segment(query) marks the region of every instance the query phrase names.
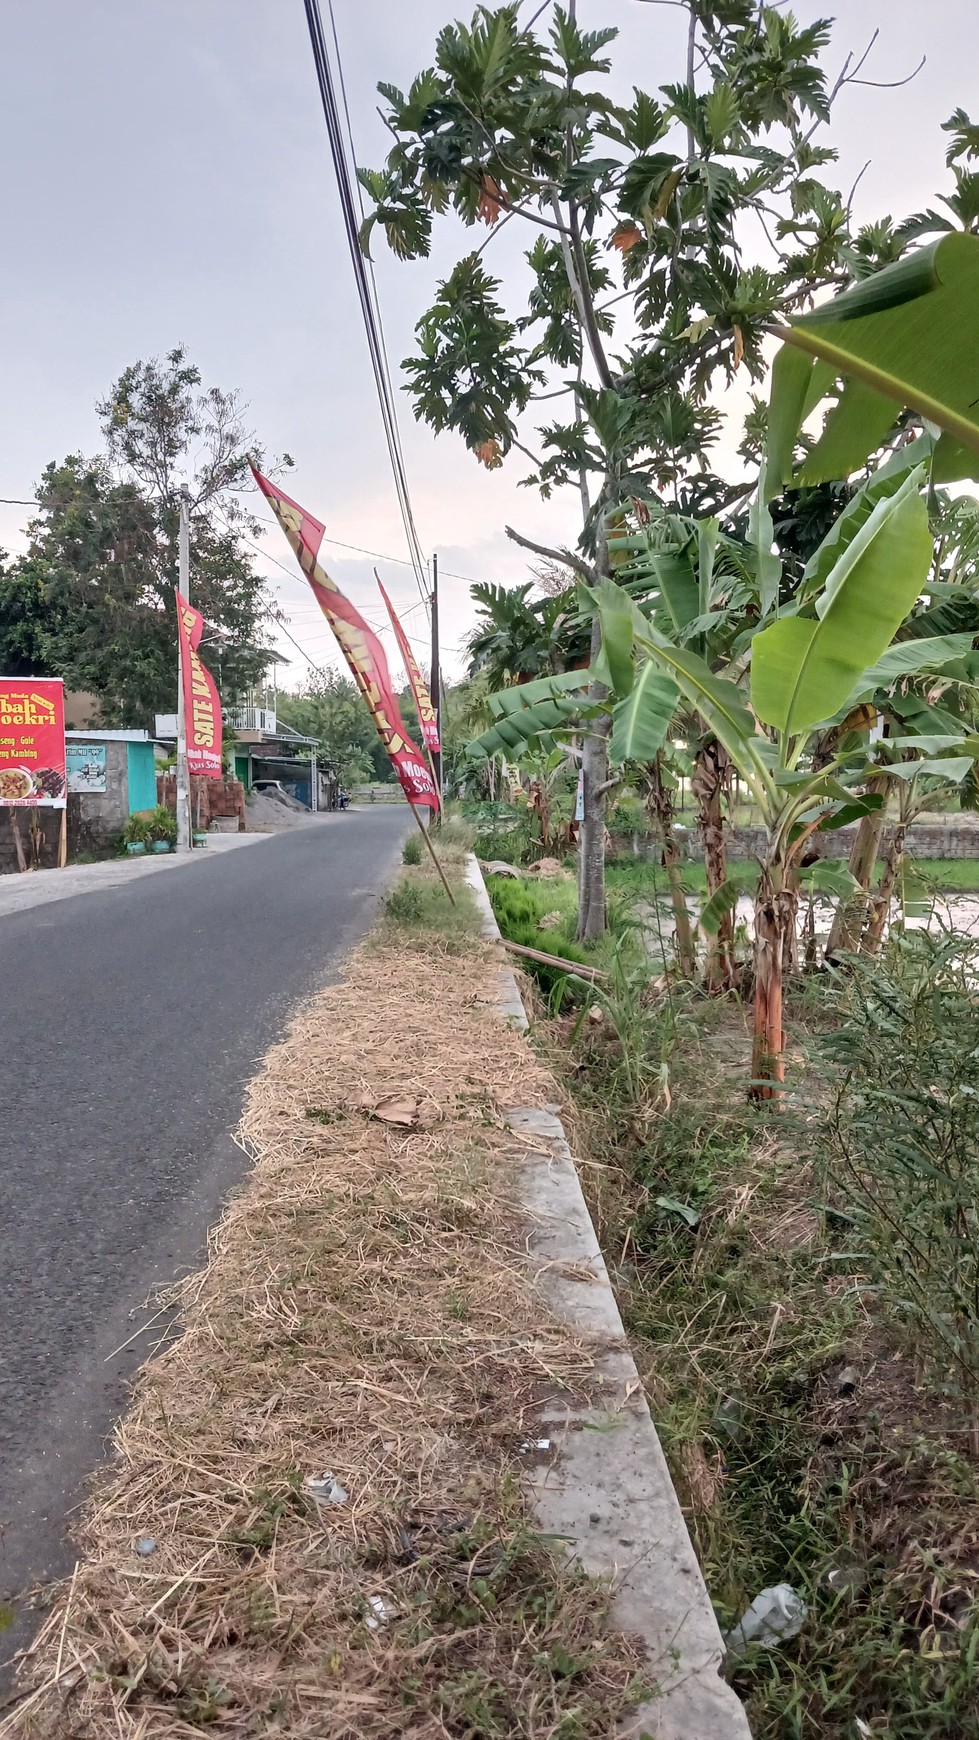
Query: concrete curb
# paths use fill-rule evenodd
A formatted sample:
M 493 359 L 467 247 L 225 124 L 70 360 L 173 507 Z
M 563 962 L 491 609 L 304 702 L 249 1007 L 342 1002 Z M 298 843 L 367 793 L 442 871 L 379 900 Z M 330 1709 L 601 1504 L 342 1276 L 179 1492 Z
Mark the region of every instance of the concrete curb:
M 662 1740 L 752 1740 L 744 1711 L 735 1693 L 718 1675 L 723 1652 L 721 1636 L 640 1382 L 563 1127 L 554 1110 L 510 1108 L 506 1119 L 521 1139 L 523 1201 L 533 1226 L 528 1248 L 537 1269 L 535 1286 L 548 1308 L 594 1348 L 596 1375 L 608 1398 L 607 1407 L 581 1408 L 556 1398 L 545 1406 L 541 1421 L 553 1444 L 552 1460 L 539 1463 L 528 1477 L 541 1528 L 569 1540 L 585 1571 L 614 1585 L 614 1622 L 644 1639 L 660 1696 L 636 1714 L 626 1732 Z M 499 1012 L 526 1031 L 527 1017 L 512 969 L 500 960 Z M 500 934 L 477 861 L 471 857 L 466 871 L 488 938 L 499 941 Z

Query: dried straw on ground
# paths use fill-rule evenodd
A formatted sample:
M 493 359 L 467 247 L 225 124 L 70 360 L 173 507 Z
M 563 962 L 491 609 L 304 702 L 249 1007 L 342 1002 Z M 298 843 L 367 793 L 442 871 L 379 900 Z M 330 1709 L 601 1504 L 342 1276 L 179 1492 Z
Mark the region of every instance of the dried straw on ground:
M 28 1690 L 0 1724 L 10 1740 L 170 1740 L 200 1734 L 339 1737 L 606 1736 L 638 1695 L 636 1650 L 606 1629 L 602 1593 L 560 1567 L 529 1526 L 515 1472 L 543 1392 L 588 1385 L 589 1356 L 534 1303 L 524 1263 L 526 1230 L 511 1204 L 513 1147 L 499 1115 L 503 1105 L 544 1103 L 555 1091 L 523 1040 L 490 1010 L 493 968 L 482 945 L 386 928 L 353 958 L 345 983 L 324 992 L 272 1053 L 248 1094 L 241 1136 L 255 1168 L 214 1238 L 208 1268 L 181 1289 L 185 1335 L 146 1368 L 87 1517 L 75 1577 L 55 1605 L 28 1661 Z M 410 1130 L 369 1115 L 387 1097 L 415 1101 L 420 1121 Z M 327 1474 L 345 1493 L 337 1504 L 306 1482 Z

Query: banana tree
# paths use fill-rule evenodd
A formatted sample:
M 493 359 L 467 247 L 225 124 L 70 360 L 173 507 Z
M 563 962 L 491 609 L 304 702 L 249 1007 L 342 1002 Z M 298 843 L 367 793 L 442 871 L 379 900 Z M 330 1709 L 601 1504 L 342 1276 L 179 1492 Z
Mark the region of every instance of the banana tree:
M 732 761 L 760 811 L 768 835 L 755 898 L 753 1093 L 762 1100 L 775 1097 L 784 1078 L 782 1014 L 783 963 L 795 933 L 799 869 L 815 831 L 864 813 L 869 801 L 854 790 L 869 765 L 865 737 L 844 733 L 830 759 L 814 768 L 812 751 L 831 723 L 877 682 L 879 666 L 922 590 L 931 564 L 932 546 L 919 466 L 892 493 L 879 499 L 847 542 L 834 541 L 822 567 L 820 589 L 755 634 L 750 645 L 750 708 L 745 690 L 644 617 L 625 590 L 608 581 L 595 594 L 602 621 L 603 647 L 617 705 L 640 713 L 650 667 L 674 685 L 683 703 L 699 712 Z M 914 653 L 901 649 L 906 669 L 913 668 Z M 963 775 L 948 759 L 948 776 Z
M 797 484 L 842 478 L 859 469 L 892 432 L 901 408 L 908 408 L 941 432 L 932 472 L 933 484 L 979 475 L 979 351 L 974 340 L 979 305 L 979 236 L 953 233 L 926 248 L 914 252 L 787 324 L 770 329 L 785 342 L 774 364 L 769 422 L 768 485 L 774 495 L 792 475 L 795 444 L 803 423 L 842 378 L 845 385 L 821 435 L 796 476 Z

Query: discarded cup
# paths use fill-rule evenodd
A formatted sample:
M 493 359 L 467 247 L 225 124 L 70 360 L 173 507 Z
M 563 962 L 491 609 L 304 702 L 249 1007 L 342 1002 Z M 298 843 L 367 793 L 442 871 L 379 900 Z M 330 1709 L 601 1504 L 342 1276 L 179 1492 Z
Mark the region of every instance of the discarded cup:
M 729 1654 L 740 1655 L 749 1643 L 757 1643 L 767 1647 L 774 1647 L 785 1640 L 795 1637 L 801 1630 L 808 1613 L 808 1608 L 801 1596 L 786 1583 L 762 1590 L 754 1599 L 737 1625 L 726 1634 L 724 1641 Z
M 348 1493 L 331 1471 L 324 1471 L 321 1475 L 307 1476 L 304 1483 L 305 1489 L 317 1504 L 341 1505 L 347 1501 Z

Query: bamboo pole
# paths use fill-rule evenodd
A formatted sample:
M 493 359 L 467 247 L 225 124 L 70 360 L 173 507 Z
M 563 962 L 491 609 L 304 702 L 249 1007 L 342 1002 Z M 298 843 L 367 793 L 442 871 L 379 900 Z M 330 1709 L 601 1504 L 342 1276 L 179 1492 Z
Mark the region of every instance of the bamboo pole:
M 442 866 L 433 847 L 427 830 L 418 813 L 418 808 L 413 804 L 408 804 L 425 841 L 427 848 L 451 903 L 454 907 L 455 901 L 453 893 Z
M 521 957 L 546 965 L 565 970 L 590 982 L 596 982 L 607 978 L 607 973 L 601 969 L 587 964 L 573 962 L 527 946 L 518 944 L 502 936 L 500 940 L 504 948 Z
M 64 869 L 67 865 L 67 806 L 61 811 L 61 821 L 59 837 L 58 862 L 58 867 Z

